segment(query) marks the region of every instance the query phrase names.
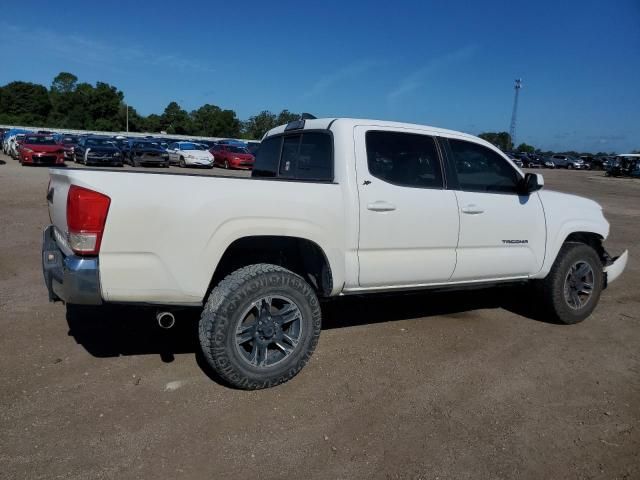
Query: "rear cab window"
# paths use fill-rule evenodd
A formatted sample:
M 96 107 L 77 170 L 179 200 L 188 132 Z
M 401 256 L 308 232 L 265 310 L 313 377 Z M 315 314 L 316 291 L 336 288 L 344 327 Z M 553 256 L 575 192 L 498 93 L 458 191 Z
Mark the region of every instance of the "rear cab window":
M 291 180 L 325 182 L 333 182 L 333 139 L 330 131 L 307 131 L 303 130 L 270 137 L 262 142 L 256 155 L 252 177 L 273 178 L 279 178 Z

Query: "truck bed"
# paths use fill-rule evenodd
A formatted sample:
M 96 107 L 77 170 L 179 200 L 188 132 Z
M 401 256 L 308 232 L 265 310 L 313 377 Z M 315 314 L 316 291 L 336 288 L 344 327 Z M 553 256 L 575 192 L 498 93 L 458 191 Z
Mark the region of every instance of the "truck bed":
M 245 236 L 282 235 L 305 238 L 322 246 L 332 266 L 334 278 L 343 279 L 344 261 L 339 255 L 346 250 L 345 219 L 345 203 L 340 185 L 335 183 L 301 182 L 254 178 L 239 178 L 205 175 L 66 168 L 50 170 L 53 197 L 49 204 L 51 219 L 62 241 L 67 234 L 66 201 L 69 186 L 73 184 L 99 192 L 110 197 L 111 202 L 98 258 L 102 298 L 109 302 L 136 302 L 183 305 L 201 305 L 217 264 L 227 248 L 236 240 Z

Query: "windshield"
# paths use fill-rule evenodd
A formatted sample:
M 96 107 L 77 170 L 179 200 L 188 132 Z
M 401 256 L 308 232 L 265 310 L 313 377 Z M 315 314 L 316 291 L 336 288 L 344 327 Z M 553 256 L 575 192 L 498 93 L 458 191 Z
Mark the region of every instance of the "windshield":
M 182 150 L 206 150 L 206 147 L 202 145 L 188 142 L 187 143 L 183 143 L 179 144 L 179 149 Z
M 154 142 L 138 142 L 134 145 L 135 147 L 136 148 L 160 148 L 158 144 Z
M 24 140 L 25 144 L 48 145 L 52 145 L 56 144 L 55 140 L 53 136 L 26 136 Z
M 60 139 L 60 143 L 65 144 L 73 144 L 78 143 L 78 137 L 64 137 Z
M 102 146 L 115 147 L 115 141 L 110 139 L 104 139 L 90 138 L 86 140 L 86 145 L 91 146 Z
M 227 150 L 232 153 L 249 153 L 247 149 L 245 148 L 234 146 L 229 145 L 228 147 L 227 145 Z

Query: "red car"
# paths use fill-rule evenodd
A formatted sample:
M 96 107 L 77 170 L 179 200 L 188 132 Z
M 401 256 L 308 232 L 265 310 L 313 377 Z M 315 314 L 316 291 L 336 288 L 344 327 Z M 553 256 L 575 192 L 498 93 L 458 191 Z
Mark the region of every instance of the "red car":
M 247 149 L 236 145 L 220 144 L 216 144 L 209 150 L 214 156 L 214 165 L 223 167 L 227 169 L 231 168 L 238 169 L 246 169 L 251 170 L 254 164 L 255 158 Z
M 19 156 L 20 163 L 24 165 L 43 164 L 64 164 L 64 150 L 62 146 L 57 143 L 53 135 L 41 134 L 26 134 L 21 145 Z

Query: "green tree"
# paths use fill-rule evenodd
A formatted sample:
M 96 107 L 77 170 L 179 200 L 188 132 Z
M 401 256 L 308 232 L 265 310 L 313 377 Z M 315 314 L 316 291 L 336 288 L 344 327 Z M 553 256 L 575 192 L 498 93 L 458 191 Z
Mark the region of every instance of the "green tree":
M 285 109 L 280 112 L 277 117 L 276 124 L 279 125 L 284 125 L 296 120 L 300 119 L 300 114 L 293 113 L 288 110 Z
M 51 106 L 47 89 L 43 86 L 28 82 L 14 81 L 2 87 L 2 93 L 0 96 L 0 122 L 11 124 L 34 125 L 45 125 Z
M 240 136 L 241 130 L 241 123 L 237 117 L 235 112 L 231 110 L 223 110 L 214 105 L 206 104 L 191 113 L 191 117 L 193 128 L 193 134 L 197 135 L 215 137 L 236 137 Z
M 69 94 L 75 91 L 77 85 L 78 77 L 73 74 L 66 72 L 60 72 L 54 79 L 51 86 L 51 93 L 64 94 Z
M 243 129 L 246 137 L 252 139 L 260 139 L 269 130 L 277 126 L 277 116 L 270 111 L 266 110 L 259 113 L 258 115 L 250 117 L 244 124 Z
M 130 132 L 143 132 L 146 128 L 146 119 L 138 113 L 134 107 L 128 106 L 123 102 L 122 102 L 119 108 L 118 117 L 118 125 L 120 125 L 117 130 L 125 131 L 127 123 L 127 107 L 128 109 L 128 124 Z
M 513 147 L 511 137 L 508 132 L 486 132 L 478 135 L 481 138 L 491 143 L 502 150 L 505 151 L 511 150 Z
M 534 153 L 536 149 L 532 146 L 525 143 L 521 143 L 517 148 L 517 151 L 523 153 Z
M 184 134 L 190 134 L 192 130 L 192 123 L 188 113 L 180 107 L 178 103 L 174 101 L 169 103 L 161 116 L 161 124 L 162 130 L 169 132 L 167 133 Z
M 60 72 L 54 79 L 51 85 L 49 96 L 52 108 L 49 114 L 48 123 L 50 125 L 60 127 L 69 127 L 70 122 L 68 118 L 68 114 L 73 108 L 74 93 L 76 92 L 78 78 L 73 74 L 66 72 Z
M 121 106 L 124 96 L 117 88 L 106 83 L 102 82 L 97 82 L 91 96 L 91 102 L 89 107 L 93 128 L 100 130 L 117 131 L 124 130 L 125 126 L 120 120 L 120 116 Z
M 93 129 L 93 120 L 89 110 L 92 100 L 94 87 L 87 83 L 81 83 L 76 86 L 69 103 L 69 107 L 66 111 L 62 128 L 85 129 Z
M 155 114 L 151 114 L 146 117 L 142 117 L 142 126 L 141 130 L 148 132 L 160 132 L 162 129 L 162 119 L 160 115 Z

